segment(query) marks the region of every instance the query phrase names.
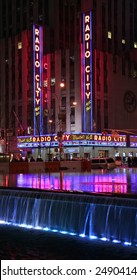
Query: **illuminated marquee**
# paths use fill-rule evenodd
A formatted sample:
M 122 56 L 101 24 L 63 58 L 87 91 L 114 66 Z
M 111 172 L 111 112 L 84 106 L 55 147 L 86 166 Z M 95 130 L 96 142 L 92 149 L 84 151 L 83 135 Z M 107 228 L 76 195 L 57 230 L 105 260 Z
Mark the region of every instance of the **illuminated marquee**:
M 92 100 L 92 87 L 93 89 L 92 82 L 92 55 L 93 57 L 92 50 L 92 13 L 91 11 L 89 12 L 83 13 L 82 18 L 82 39 L 81 58 L 81 81 L 82 95 L 82 99 L 83 105 L 82 103 L 83 108 L 82 117 L 82 128 L 83 132 L 89 132 L 93 130 L 92 123 L 93 123 L 92 116 L 93 101 Z
M 71 146 L 77 145 L 75 146 L 81 145 L 98 146 L 96 145 L 104 146 L 104 144 L 107 146 L 112 146 L 116 144 L 118 146 L 122 146 L 126 147 L 126 136 L 124 135 L 115 136 L 111 135 L 103 135 L 98 133 L 98 134 L 93 133 L 93 134 L 88 133 L 82 134 L 83 133 L 79 134 L 63 134 L 62 141 L 63 145 L 65 146 L 70 145 Z M 58 137 L 57 135 L 44 135 L 42 136 L 33 136 L 27 137 L 29 136 L 22 137 L 18 137 L 18 147 L 21 147 L 21 145 L 25 147 L 25 145 L 31 143 L 33 147 L 34 142 L 37 146 L 39 146 L 39 143 L 44 144 L 51 142 L 55 143 L 59 142 Z M 69 144 L 68 142 L 69 140 Z
M 129 140 L 130 146 L 131 147 L 137 147 L 137 136 L 130 136 Z
M 35 25 L 33 25 L 33 74 L 34 72 L 33 78 L 34 98 L 34 134 L 42 134 L 43 130 L 43 121 L 42 117 L 43 115 L 42 96 L 42 90 L 43 74 L 43 67 L 42 63 L 43 59 L 43 31 L 42 27 Z

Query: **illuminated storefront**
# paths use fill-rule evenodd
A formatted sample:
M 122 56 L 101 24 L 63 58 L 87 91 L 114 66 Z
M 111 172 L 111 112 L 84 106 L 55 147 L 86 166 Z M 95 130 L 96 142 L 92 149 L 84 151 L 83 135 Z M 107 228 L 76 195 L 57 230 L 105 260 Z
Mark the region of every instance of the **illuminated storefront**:
M 99 133 L 88 133 L 70 134 L 64 133 L 62 137 L 61 148 L 62 157 L 66 159 L 66 154 L 77 154 L 78 157 L 83 157 L 87 153 L 89 158 L 96 156 L 101 155 L 101 151 L 105 150 L 109 153 L 107 153 L 108 156 L 110 152 L 114 157 L 116 152 L 111 150 L 118 149 L 125 149 L 127 145 L 127 140 L 125 135 L 119 135 L 115 137 L 116 136 L 110 135 L 103 135 Z M 59 141 L 57 134 L 56 134 L 51 135 L 31 136 L 21 136 L 17 138 L 17 147 L 20 149 L 28 149 L 28 148 L 34 151 L 38 150 L 39 146 L 40 147 L 43 154 L 45 150 L 46 151 L 49 152 L 48 150 L 50 147 L 50 151 L 54 154 L 59 151 L 60 148 Z M 93 154 L 93 150 L 94 152 L 96 151 L 97 152 Z M 100 150 L 100 155 L 99 153 Z
M 137 136 L 130 136 L 130 147 L 132 148 L 133 147 L 137 147 Z

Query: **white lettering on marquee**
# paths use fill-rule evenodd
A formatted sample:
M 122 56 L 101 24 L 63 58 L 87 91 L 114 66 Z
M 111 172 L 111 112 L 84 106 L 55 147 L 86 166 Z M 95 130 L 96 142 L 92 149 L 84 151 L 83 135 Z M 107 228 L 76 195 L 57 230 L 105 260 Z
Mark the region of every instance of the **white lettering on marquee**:
M 121 136 L 113 137 L 112 133 L 111 135 L 92 134 L 64 134 L 62 138 L 62 139 L 64 142 L 69 140 L 70 141 L 88 140 L 92 140 L 96 142 L 96 145 L 99 142 L 118 142 L 122 143 L 126 142 L 126 138 L 125 136 Z M 48 142 L 53 141 L 58 142 L 58 137 L 57 135 L 49 136 L 51 135 L 46 135 L 44 136 L 30 137 L 18 138 L 18 142 L 28 143 L 33 142 Z

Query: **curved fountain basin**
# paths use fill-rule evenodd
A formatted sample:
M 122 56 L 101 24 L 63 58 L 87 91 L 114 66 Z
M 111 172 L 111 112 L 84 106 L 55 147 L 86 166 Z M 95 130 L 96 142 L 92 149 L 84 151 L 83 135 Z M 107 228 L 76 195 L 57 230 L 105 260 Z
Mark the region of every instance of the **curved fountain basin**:
M 119 242 L 135 246 L 137 245 L 137 200 L 133 198 L 123 197 L 116 197 L 100 195 L 58 192 L 54 192 L 48 191 L 44 192 L 38 191 L 24 190 L 0 189 L 0 219 L 1 223 L 9 223 L 15 225 L 24 226 L 30 228 L 38 228 L 46 230 L 58 231 L 64 233 L 72 234 L 90 238 L 98 238 L 103 240 L 107 240 L 115 242 Z

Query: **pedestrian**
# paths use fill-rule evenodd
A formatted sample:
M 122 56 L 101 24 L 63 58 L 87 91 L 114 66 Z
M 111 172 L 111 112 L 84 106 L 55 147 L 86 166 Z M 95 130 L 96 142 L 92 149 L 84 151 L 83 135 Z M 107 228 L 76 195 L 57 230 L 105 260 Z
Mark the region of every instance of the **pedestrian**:
M 132 165 L 132 161 L 131 157 L 128 157 L 128 167 L 131 167 Z
M 31 156 L 30 161 L 30 162 L 34 162 L 36 160 L 32 157 L 34 156 Z

